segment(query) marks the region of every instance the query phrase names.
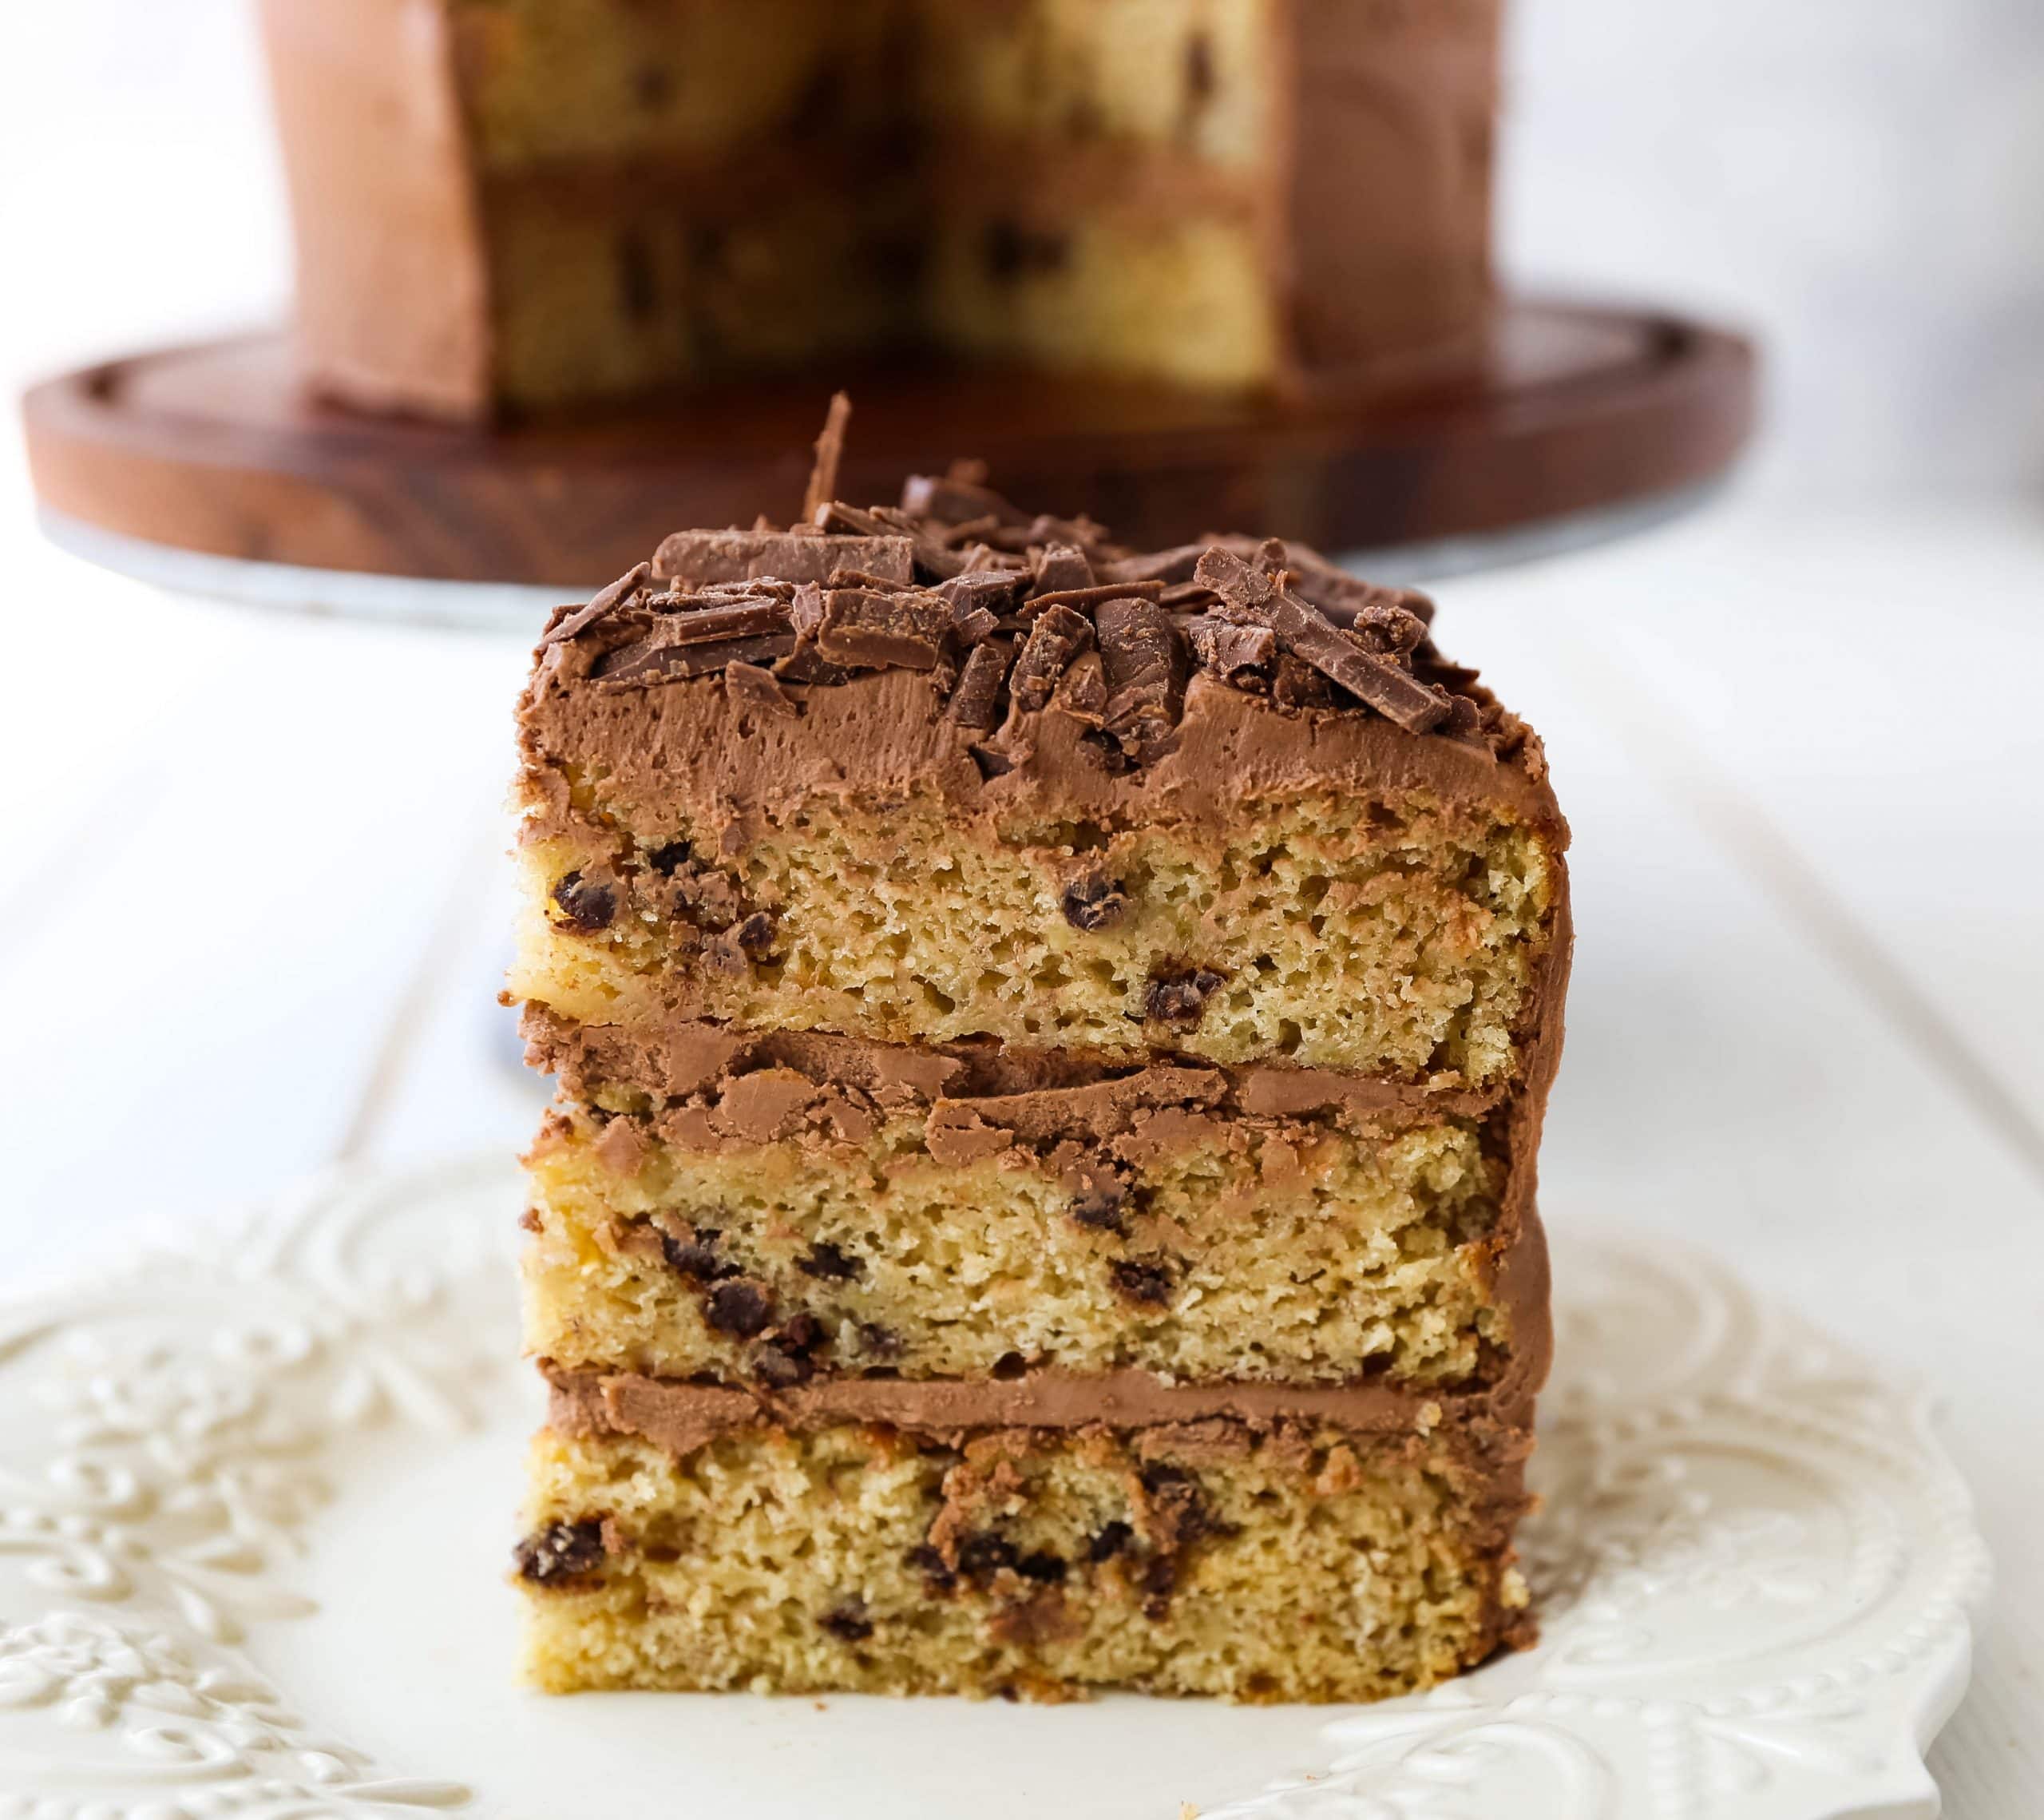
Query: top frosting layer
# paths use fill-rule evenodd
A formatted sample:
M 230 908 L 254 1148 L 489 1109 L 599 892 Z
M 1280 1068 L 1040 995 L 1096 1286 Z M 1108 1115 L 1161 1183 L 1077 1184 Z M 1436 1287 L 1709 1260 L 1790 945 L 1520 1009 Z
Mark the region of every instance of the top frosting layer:
M 909 480 L 899 506 L 860 510 L 831 499 L 836 446 L 826 435 L 807 516 L 794 527 L 680 533 L 583 608 L 561 609 L 545 632 L 521 711 L 530 808 L 543 823 L 569 816 L 564 762 L 603 778 L 607 808 L 629 820 L 633 802 L 678 804 L 742 847 L 747 817 L 817 793 L 936 791 L 962 815 L 1058 815 L 1107 822 L 1227 821 L 1248 802 L 1313 791 L 1426 795 L 1444 807 L 1475 807 L 1537 827 L 1558 847 L 1567 839 L 1536 736 L 1432 643 L 1432 604 L 1422 595 L 1357 581 L 1305 548 L 1230 536 L 1153 553 L 1123 549 L 1098 524 L 1026 514 L 966 473 Z

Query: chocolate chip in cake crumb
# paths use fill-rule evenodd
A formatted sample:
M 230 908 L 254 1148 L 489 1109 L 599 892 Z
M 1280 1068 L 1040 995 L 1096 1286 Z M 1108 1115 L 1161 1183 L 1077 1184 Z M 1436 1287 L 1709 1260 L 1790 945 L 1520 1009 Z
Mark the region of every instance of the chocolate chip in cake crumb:
M 685 1278 L 707 1284 L 737 1275 L 738 1267 L 719 1255 L 717 1248 L 721 1235 L 717 1228 L 696 1227 L 686 1237 L 660 1228 L 660 1248 L 668 1267 Z
M 1068 1576 L 1068 1563 L 1052 1552 L 1040 1551 L 1021 1556 L 1016 1564 L 1016 1570 L 1022 1577 L 1040 1584 L 1049 1584 L 1061 1583 Z
M 750 1339 L 757 1336 L 772 1323 L 773 1303 L 770 1292 L 763 1285 L 747 1279 L 721 1283 L 707 1296 L 705 1308 L 705 1322 L 715 1331 L 730 1337 Z
M 865 1356 L 878 1359 L 897 1357 L 902 1350 L 902 1341 L 899 1336 L 880 1323 L 861 1322 L 858 1330 L 860 1352 Z
M 1113 1558 L 1121 1553 L 1133 1539 L 1134 1532 L 1131 1525 L 1121 1520 L 1110 1520 L 1093 1537 L 1088 1545 L 1087 1557 L 1091 1563 L 1099 1564 Z
M 616 894 L 612 884 L 586 878 L 580 870 L 569 872 L 557 882 L 550 895 L 564 926 L 576 932 L 587 934 L 597 933 L 610 926 L 616 914 Z
M 931 1584 L 932 1592 L 949 1592 L 956 1585 L 956 1576 L 936 1548 L 926 1543 L 909 1548 L 904 1556 L 904 1564 L 925 1575 Z
M 1020 1556 L 1014 1544 L 1004 1537 L 992 1533 L 982 1533 L 967 1537 L 957 1551 L 958 1572 L 977 1584 L 989 1581 L 1001 1572 L 1016 1570 Z
M 819 1627 L 829 1634 L 847 1644 L 863 1641 L 872 1635 L 873 1628 L 864 1598 L 854 1594 L 818 1620 Z
M 691 854 L 691 843 L 685 840 L 675 840 L 654 849 L 648 854 L 648 863 L 653 870 L 664 876 L 671 877 L 679 868 L 688 862 Z
M 1072 1199 L 1069 1210 L 1072 1219 L 1083 1227 L 1126 1237 L 1127 1194 L 1117 1184 L 1081 1193 Z
M 807 1381 L 814 1373 L 816 1356 L 829 1350 L 831 1338 L 829 1330 L 814 1316 L 804 1311 L 796 1314 L 755 1346 L 751 1356 L 755 1376 L 770 1388 L 784 1389 Z
M 1075 929 L 1091 934 L 1112 926 L 1122 920 L 1128 907 L 1128 899 L 1121 881 L 1098 874 L 1068 883 L 1061 898 L 1061 909 L 1066 921 Z
M 862 1275 L 864 1267 L 862 1260 L 832 1242 L 819 1241 L 795 1262 L 798 1271 L 812 1278 L 830 1281 L 846 1281 Z
M 1194 968 L 1160 973 L 1150 980 L 1145 998 L 1145 1018 L 1182 1029 L 1194 1029 L 1200 1023 L 1206 1001 L 1225 982 L 1223 975 L 1207 969 Z
M 1019 1379 L 1026 1375 L 1028 1369 L 1028 1362 L 1025 1356 L 1019 1351 L 1010 1350 L 999 1356 L 991 1368 L 990 1376 L 997 1381 L 1009 1382 Z
M 517 1571 L 525 1580 L 544 1585 L 586 1575 L 599 1568 L 605 1556 L 604 1521 L 599 1518 L 557 1523 L 530 1534 L 518 1544 L 513 1556 Z
M 1161 1308 L 1170 1306 L 1175 1287 L 1174 1275 L 1168 1267 L 1158 1263 L 1133 1260 L 1116 1260 L 1109 1266 L 1109 1277 L 1117 1294 L 1131 1303 L 1141 1307 Z

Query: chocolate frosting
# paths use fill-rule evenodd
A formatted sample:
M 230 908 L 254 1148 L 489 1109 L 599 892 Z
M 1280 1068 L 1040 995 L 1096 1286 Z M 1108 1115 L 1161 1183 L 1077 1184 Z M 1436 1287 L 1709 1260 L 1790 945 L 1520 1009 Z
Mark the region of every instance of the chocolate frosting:
M 569 1371 L 541 1360 L 551 1392 L 549 1422 L 561 1433 L 637 1435 L 682 1459 L 724 1434 L 763 1428 L 807 1429 L 842 1423 L 877 1424 L 945 1437 L 988 1429 L 1148 1429 L 1222 1420 L 1265 1429 L 1282 1422 L 1308 1422 L 1366 1435 L 1427 1434 L 1444 1429 L 1524 1430 L 1531 1426 L 1535 1380 L 1523 1368 L 1481 1391 L 1412 1391 L 1380 1382 L 1333 1386 L 1272 1383 L 1173 1384 L 1139 1370 L 1087 1375 L 1037 1370 L 1012 1379 L 915 1381 L 885 1378 L 823 1378 L 778 1392 L 663 1380 L 641 1374 Z

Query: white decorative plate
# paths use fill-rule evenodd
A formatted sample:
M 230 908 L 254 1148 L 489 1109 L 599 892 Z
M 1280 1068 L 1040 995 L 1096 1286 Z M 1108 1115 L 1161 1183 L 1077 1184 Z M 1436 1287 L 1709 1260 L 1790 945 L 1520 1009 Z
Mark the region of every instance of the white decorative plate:
M 1963 1485 L 1927 1429 L 1923 1406 L 1710 1267 L 1609 1238 L 1557 1244 L 1561 1349 L 1537 1464 L 1546 1509 L 1526 1536 L 1546 1641 L 1434 1694 L 1370 1708 L 1242 1709 L 1122 1697 L 1059 1709 L 941 1702 L 612 1695 L 549 1701 L 512 1683 L 517 1600 L 502 1581 L 537 1390 L 517 1355 L 509 1264 L 520 1197 L 505 1164 L 327 1185 L 228 1235 L 181 1247 L 0 1315 L 0 1820 L 363 1820 L 447 1811 L 503 1820 L 1820 1820 L 1935 1814 L 1921 1750 L 1959 1697 L 1987 1565 Z

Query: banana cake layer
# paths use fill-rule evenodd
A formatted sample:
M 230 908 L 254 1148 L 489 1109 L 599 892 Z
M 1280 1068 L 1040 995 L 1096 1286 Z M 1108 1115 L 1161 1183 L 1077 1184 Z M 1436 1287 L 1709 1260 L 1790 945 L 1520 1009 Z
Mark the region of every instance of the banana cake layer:
M 1030 518 L 975 485 L 918 482 L 891 512 L 826 504 L 796 530 L 691 534 L 548 632 L 521 708 L 524 920 L 511 993 L 572 1021 L 650 1033 L 691 1022 L 831 1031 L 897 1045 L 984 1039 L 1123 1062 L 1163 1055 L 1236 1065 L 1275 1060 L 1445 1092 L 1534 1084 L 1556 1038 L 1568 942 L 1562 823 L 1536 737 L 1432 645 L 1424 597 L 1366 587 L 1300 550 L 1236 541 L 1148 555 L 1118 549 L 1093 525 Z
M 783 1387 L 825 1374 L 920 1378 L 1135 1368 L 1182 1379 L 1347 1382 L 1378 1373 L 1422 1383 L 1468 1383 L 1546 1344 L 1545 1264 L 1532 1208 L 1538 1108 L 1464 1095 L 1417 1106 L 1373 1084 L 1305 1071 L 1159 1066 L 1090 1078 L 1060 1058 L 889 1050 L 842 1038 L 698 1031 L 691 1062 L 671 1045 L 663 1062 L 579 1029 L 535 1027 L 534 1057 L 557 1069 L 564 1092 L 529 1156 L 526 1346 L 561 1363 Z
M 518 1576 L 528 1596 L 527 1670 L 541 1687 L 946 1692 L 1059 1699 L 1108 1686 L 1254 1701 L 1371 1699 L 1433 1684 L 1531 1633 L 1509 1537 L 1523 1505 L 1524 1428 L 1488 1412 L 1391 1410 L 1368 1391 L 1224 1397 L 1154 1390 L 1126 1400 L 1134 1425 L 1028 1382 L 968 1387 L 874 1385 L 798 1393 L 770 1410 L 740 1392 L 557 1374 L 551 1426 L 536 1440 Z

